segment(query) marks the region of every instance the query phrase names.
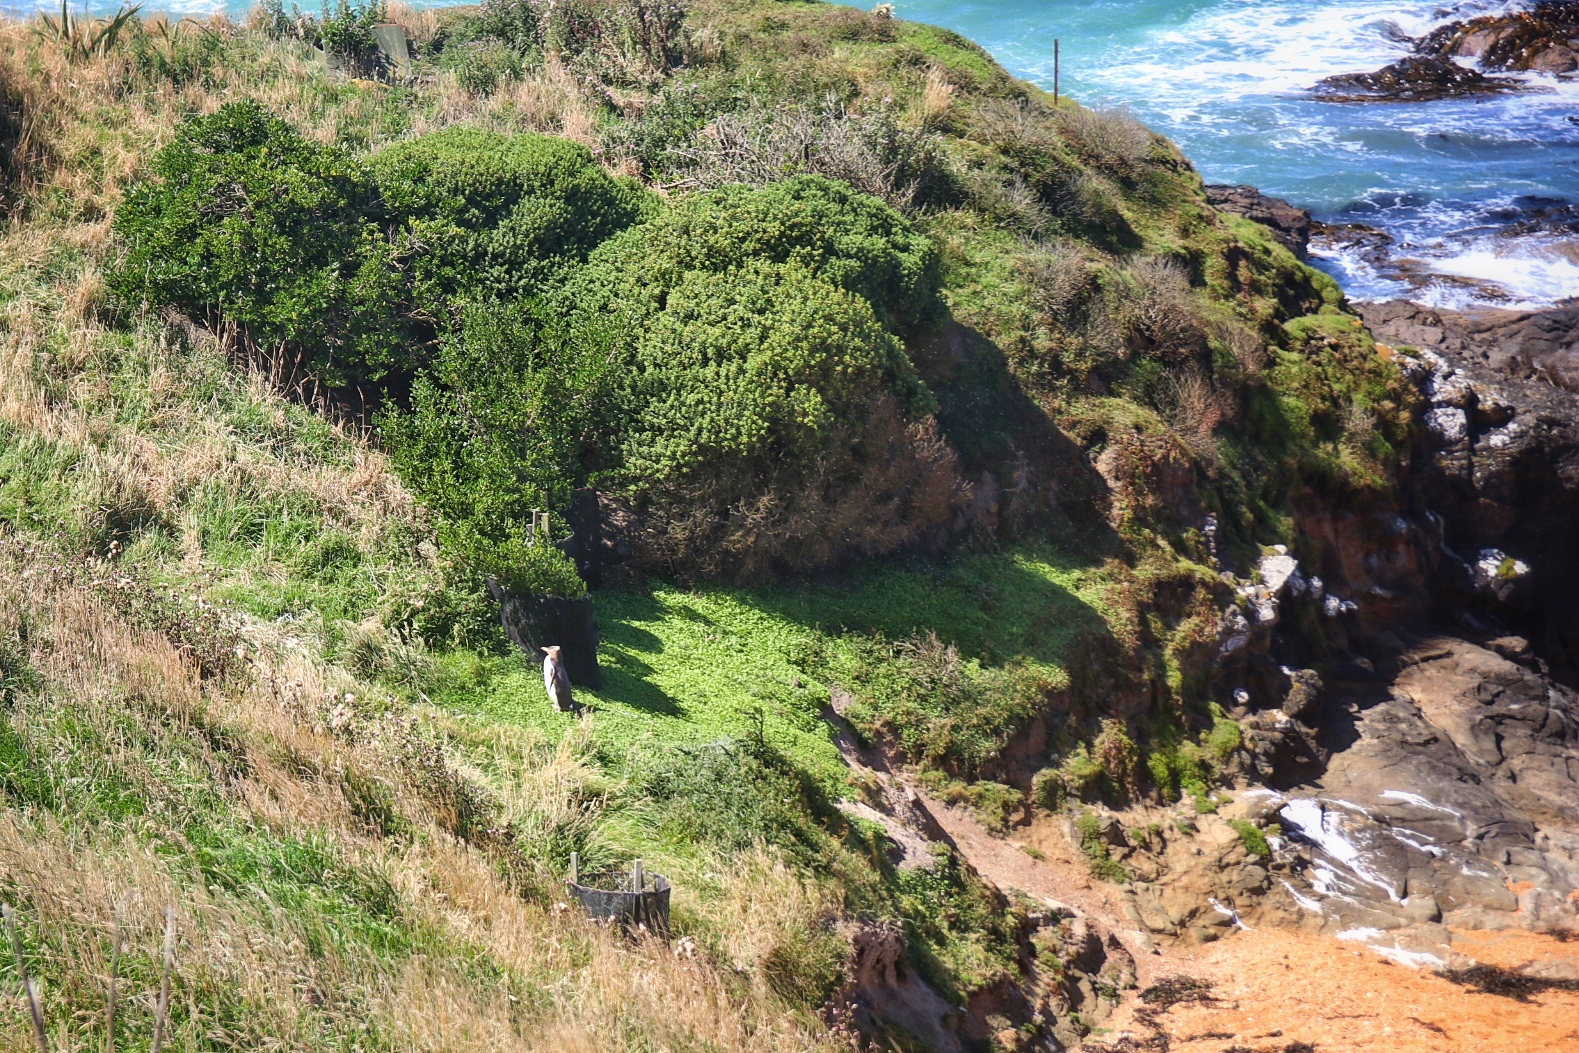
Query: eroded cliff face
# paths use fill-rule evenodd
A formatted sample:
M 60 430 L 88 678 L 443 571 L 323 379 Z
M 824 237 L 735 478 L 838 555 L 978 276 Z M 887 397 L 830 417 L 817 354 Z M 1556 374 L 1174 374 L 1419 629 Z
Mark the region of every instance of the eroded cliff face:
M 1006 840 L 991 836 L 846 737 L 845 756 L 874 790 L 850 806 L 888 829 L 899 867 L 933 866 L 933 846 L 945 844 L 1009 897 L 1030 896 L 1023 932 L 1026 982 L 950 1006 L 904 965 L 882 932 L 864 936 L 855 1002 L 948 1050 L 992 1040 L 1004 1048 L 1106 1048 L 1085 1033 L 1094 1022 L 1140 1042 L 1152 1024 L 1131 1022 L 1127 986 L 1147 987 L 1193 963 L 1188 949 L 1237 935 L 1262 947 L 1280 931 L 1291 942 L 1332 937 L 1423 972 L 1467 969 L 1493 960 L 1475 933 L 1554 934 L 1563 939 L 1579 928 L 1579 696 L 1572 684 L 1579 480 L 1579 397 L 1563 385 L 1579 320 L 1561 312 L 1474 318 L 1393 303 L 1364 309 L 1385 355 L 1395 356 L 1421 395 L 1417 439 L 1391 493 L 1345 504 L 1311 491 L 1299 501 L 1295 543 L 1266 550 L 1255 567 L 1218 567 L 1233 600 L 1221 619 L 1214 656 L 1220 694 L 1245 733 L 1231 790 L 1170 805 L 1140 798 L 1118 810 L 1089 802 L 1057 815 L 1028 810 Z M 1579 977 L 1571 961 L 1547 958 L 1512 963 L 1533 977 Z M 1084 876 L 1094 849 L 1127 876 L 1112 886 Z M 1037 966 L 1038 946 L 1072 963 L 1058 976 Z M 1021 753 L 1041 754 L 1047 729 L 1035 724 Z M 1033 1023 L 1036 1039 L 999 1025 Z M 1247 999 L 1268 995 L 1248 980 Z
M 1410 351 L 1399 355 L 1429 402 L 1406 491 L 1410 504 L 1436 526 L 1441 559 L 1433 584 L 1438 611 L 1446 619 L 1476 631 L 1504 625 L 1526 636 L 1557 677 L 1573 685 L 1579 672 L 1579 479 L 1579 307 L 1540 312 L 1487 312 L 1471 315 L 1427 309 L 1405 301 L 1363 306 L 1362 312 L 1378 339 Z
M 1160 938 L 1208 941 L 1240 925 L 1290 927 L 1362 940 L 1407 964 L 1440 968 L 1469 964 L 1451 940 L 1453 930 L 1512 929 L 1564 933 L 1579 927 L 1579 702 L 1572 686 L 1579 641 L 1579 399 L 1572 387 L 1579 336 L 1579 310 L 1468 316 L 1391 302 L 1362 308 L 1385 354 L 1395 355 L 1423 397 L 1418 440 L 1400 481 L 1399 500 L 1367 508 L 1336 508 L 1312 495 L 1300 512 L 1300 556 L 1273 550 L 1237 589 L 1241 601 L 1224 616 L 1220 659 L 1247 735 L 1245 764 L 1232 802 L 1185 830 L 1177 815 L 1122 843 L 1126 867 L 1140 879 L 1125 893 L 1132 921 Z M 1265 855 L 1252 854 L 1234 828 L 1247 822 L 1271 831 Z M 1138 816 L 1120 816 L 1116 828 L 1135 831 Z

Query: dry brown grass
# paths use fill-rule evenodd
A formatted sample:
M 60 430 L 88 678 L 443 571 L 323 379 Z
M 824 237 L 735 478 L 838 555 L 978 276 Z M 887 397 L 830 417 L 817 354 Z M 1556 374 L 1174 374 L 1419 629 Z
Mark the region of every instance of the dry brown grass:
M 315 140 L 328 143 L 347 139 L 370 146 L 466 121 L 509 132 L 534 131 L 561 134 L 591 146 L 598 143 L 596 112 L 574 75 L 552 64 L 483 98 L 466 94 L 449 75 L 417 88 L 415 101 L 394 103 L 387 87 L 369 83 L 332 83 L 311 50 L 296 40 L 277 40 L 216 15 L 204 27 L 234 44 L 205 75 L 178 86 L 138 69 L 124 52 L 72 63 L 34 37 L 29 23 L 0 18 L 0 85 L 24 103 L 26 179 L 12 190 L 34 204 L 76 219 L 97 219 L 111 214 L 125 186 L 141 172 L 154 153 L 170 139 L 182 116 L 212 112 L 228 100 L 255 99 Z M 391 15 L 419 43 L 438 31 L 434 13 L 395 4 Z
M 923 82 L 919 100 L 920 118 L 923 126 L 934 127 L 945 121 L 954 103 L 956 90 L 945 69 L 934 65 L 929 67 Z
M 1133 294 L 1123 305 L 1120 312 L 1132 349 L 1172 362 L 1184 361 L 1200 354 L 1205 348 L 1205 331 L 1192 295 L 1188 273 L 1181 263 L 1165 257 L 1144 257 L 1128 263 L 1124 270 L 1131 283 Z
M 398 0 L 394 0 L 387 5 L 387 15 L 390 21 L 402 27 L 407 37 L 421 47 L 428 45 L 437 37 L 440 27 L 437 13 L 431 8 L 415 8 Z
M 374 544 L 393 527 L 417 522 L 417 504 L 390 470 L 382 455 L 362 444 L 346 442 L 349 459 L 337 464 L 280 446 L 242 440 L 223 419 L 189 398 L 190 371 L 204 368 L 203 360 L 182 356 L 169 344 L 180 336 L 167 330 L 126 365 L 141 372 L 148 398 L 146 431 L 117 425 L 117 403 L 106 395 L 104 374 L 80 368 L 114 338 L 96 325 L 91 313 L 103 286 L 92 265 L 60 284 L 0 307 L 0 419 L 22 432 L 83 450 L 91 478 L 110 507 L 146 506 L 155 514 L 192 531 L 196 525 L 187 506 L 198 491 L 217 486 L 266 500 L 288 493 L 308 496 L 334 524 L 364 544 Z M 252 373 L 242 389 L 274 433 L 284 438 L 294 427 L 292 412 L 261 374 Z M 0 256 L 15 242 L 23 243 L 18 255 L 29 256 L 32 232 L 0 236 Z M 63 356 L 53 338 L 67 325 L 70 339 Z M 208 369 L 224 360 L 211 348 Z
M 1058 108 L 1054 114 L 1059 133 L 1081 159 L 1092 165 L 1117 175 L 1128 176 L 1135 174 L 1148 158 L 1156 141 L 1156 136 L 1129 113 L 1121 109 L 1105 109 L 1097 110 L 1075 106 Z
M 1212 467 L 1218 462 L 1214 435 L 1217 428 L 1232 419 L 1235 407 L 1231 394 L 1214 385 L 1209 377 L 1197 367 L 1189 366 L 1169 374 L 1162 398 L 1170 424 L 1188 448 L 1205 464 Z
M 100 759 L 149 803 L 135 826 L 71 822 L 72 805 L 43 812 L 12 807 L 0 814 L 0 883 L 16 892 L 28 938 L 43 971 L 53 1037 L 60 1049 L 89 1044 L 102 1016 L 110 925 L 123 916 L 130 967 L 120 1012 L 122 1034 L 145 1033 L 152 1016 L 151 964 L 157 961 L 164 907 L 175 908 L 179 943 L 173 980 L 175 1049 L 225 1019 L 226 1039 L 253 1048 L 313 1048 L 333 1034 L 385 1035 L 377 1048 L 466 1050 L 687 1049 L 798 1051 L 829 1048 L 816 1021 L 785 1010 L 762 983 L 735 994 L 704 956 L 678 954 L 663 942 L 631 942 L 581 920 L 562 906 L 524 901 L 483 850 L 455 838 L 404 775 L 402 759 L 378 739 L 326 727 L 322 707 L 342 694 L 347 677 L 297 650 L 258 642 L 247 682 L 205 683 L 171 643 L 128 624 L 95 588 L 92 567 L 64 561 L 49 548 L 0 545 L 0 629 L 14 636 L 23 623 L 38 684 L 11 712 L 12 729 L 35 751 L 66 748 L 55 720 L 114 744 Z M 198 882 L 184 853 L 154 850 L 198 818 L 185 809 L 192 783 L 209 781 L 242 820 L 232 837 L 249 837 L 248 824 L 328 846 L 348 869 L 379 876 L 397 895 L 399 924 L 420 937 L 410 950 L 380 957 L 324 935 L 333 918 L 274 906 L 268 895 Z M 775 946 L 769 929 L 817 904 L 792 875 L 765 862 L 742 876 L 755 920 L 731 944 L 756 960 Z M 585 743 L 572 741 L 546 752 L 500 733 L 493 747 L 518 761 L 508 776 L 520 806 L 536 808 L 587 776 L 577 759 Z M 389 789 L 396 809 L 421 836 L 391 839 L 364 820 L 353 787 L 372 778 Z M 0 1031 L 22 1038 L 20 1008 L 11 999 L 0 1012 Z M 471 959 L 479 953 L 514 981 L 480 982 Z

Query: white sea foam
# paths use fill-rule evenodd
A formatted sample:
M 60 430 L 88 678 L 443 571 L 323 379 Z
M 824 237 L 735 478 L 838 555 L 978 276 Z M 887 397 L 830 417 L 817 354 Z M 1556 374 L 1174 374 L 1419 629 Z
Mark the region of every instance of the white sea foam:
M 1360 881 L 1380 889 L 1394 902 L 1400 902 L 1398 890 L 1372 866 L 1364 847 L 1351 838 L 1343 812 L 1336 808 L 1328 808 L 1323 801 L 1308 799 L 1292 800 L 1280 810 L 1280 816 L 1345 872 Z M 1330 886 L 1340 875 L 1330 872 L 1322 876 L 1323 883 Z
M 1408 967 L 1417 969 L 1423 967 L 1438 969 L 1445 968 L 1446 962 L 1442 958 L 1428 952 L 1407 950 L 1403 948 L 1380 945 L 1368 944 L 1371 950 Z
M 1370 927 L 1361 927 L 1342 931 L 1336 934 L 1336 939 L 1361 943 L 1377 953 L 1412 968 L 1428 967 L 1441 968 L 1445 966 L 1444 960 L 1438 956 L 1427 952 L 1409 950 L 1395 946 L 1381 945 L 1371 942 L 1383 938 L 1384 934 L 1381 930 Z
M 1308 911 L 1319 914 L 1324 912 L 1319 902 L 1301 894 L 1298 890 L 1285 879 L 1279 880 L 1299 906 Z
M 1251 927 L 1244 923 L 1235 910 L 1225 905 L 1213 897 L 1208 897 L 1208 901 L 1215 911 L 1229 918 L 1236 927 L 1243 930 L 1249 931 Z
M 1408 791 L 1388 790 L 1377 794 L 1381 799 L 1390 800 L 1395 800 L 1432 810 L 1442 812 L 1461 817 L 1462 813 L 1455 809 L 1435 804 L 1422 796 Z

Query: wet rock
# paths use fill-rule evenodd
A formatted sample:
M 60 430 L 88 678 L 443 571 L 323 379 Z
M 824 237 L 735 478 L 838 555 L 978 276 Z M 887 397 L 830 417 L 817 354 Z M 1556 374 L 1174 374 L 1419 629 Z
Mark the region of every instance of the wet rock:
M 1484 69 L 1506 71 L 1528 71 L 1565 74 L 1579 70 L 1579 5 L 1569 0 L 1544 0 L 1528 10 L 1506 12 L 1453 23 L 1439 28 L 1419 41 L 1416 48 L 1421 54 L 1443 58 L 1472 58 Z
M 1422 437 L 1405 484 L 1414 505 L 1430 509 L 1441 557 L 1437 570 L 1438 598 L 1450 611 L 1519 630 L 1562 679 L 1579 681 L 1579 307 L 1540 312 L 1491 311 L 1465 314 L 1396 301 L 1360 307 L 1378 341 L 1417 351 L 1394 357 L 1428 400 Z
M 1499 549 L 1489 548 L 1480 550 L 1472 568 L 1476 587 L 1484 594 L 1499 602 L 1508 602 L 1513 596 L 1519 585 L 1528 578 L 1531 572 L 1529 565 L 1508 555 Z
M 1333 102 L 1418 102 L 1447 98 L 1530 90 L 1528 86 L 1514 78 L 1490 76 L 1443 58 L 1411 56 L 1371 73 L 1352 73 L 1323 78 L 1311 91 L 1318 100 Z
M 1301 259 L 1307 259 L 1312 223 L 1310 212 L 1297 208 L 1285 200 L 1264 195 L 1252 186 L 1238 185 L 1205 185 L 1208 202 L 1220 211 L 1250 219 L 1269 227 L 1275 239 Z
M 1315 795 L 1295 795 L 1279 812 L 1288 838 L 1278 857 L 1291 865 L 1292 890 L 1314 904 L 1322 927 L 1382 927 L 1378 915 L 1406 925 L 1435 919 L 1473 928 L 1559 928 L 1579 923 L 1579 905 L 1572 898 L 1579 875 L 1579 697 L 1543 675 L 1466 641 L 1436 638 L 1407 653 L 1390 696 L 1358 713 L 1351 746 L 1333 754 Z
M 1322 683 L 1320 676 L 1313 670 L 1309 669 L 1285 670 L 1290 680 L 1290 686 L 1284 697 L 1282 709 L 1287 715 L 1308 724 L 1314 724 L 1319 714 L 1319 706 Z
M 1251 715 L 1240 722 L 1246 737 L 1245 747 L 1249 753 L 1257 776 L 1262 780 L 1275 785 L 1288 785 L 1311 777 L 1321 769 L 1326 754 L 1318 745 L 1315 733 L 1308 727 L 1291 719 L 1282 710 L 1267 710 Z

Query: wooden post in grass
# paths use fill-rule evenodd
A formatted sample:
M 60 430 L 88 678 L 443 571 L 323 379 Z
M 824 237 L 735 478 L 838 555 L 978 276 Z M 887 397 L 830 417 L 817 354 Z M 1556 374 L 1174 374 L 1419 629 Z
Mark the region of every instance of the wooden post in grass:
M 118 904 L 112 934 L 112 941 L 106 1015 L 106 1053 L 115 1053 L 115 1031 L 118 994 L 118 971 L 119 959 L 122 947 L 122 911 Z
M 27 972 L 23 951 L 15 920 L 15 915 L 9 903 L 0 905 L 0 910 L 3 914 L 16 962 L 17 971 L 24 998 L 28 1003 L 36 1043 L 40 1053 L 48 1053 L 47 1034 L 37 987 Z
M 151 1053 L 160 1053 L 166 1037 L 166 1029 L 170 1000 L 170 976 L 172 965 L 174 937 L 174 914 L 173 907 L 166 907 L 162 972 L 151 1049 Z
M 579 884 L 579 853 L 573 850 L 570 854 L 569 879 L 572 884 Z
M 1055 108 L 1058 104 L 1059 100 L 1060 56 L 1060 43 L 1059 39 L 1055 38 L 1054 69 L 1054 96 Z

